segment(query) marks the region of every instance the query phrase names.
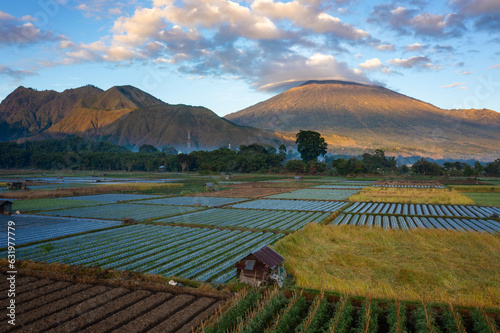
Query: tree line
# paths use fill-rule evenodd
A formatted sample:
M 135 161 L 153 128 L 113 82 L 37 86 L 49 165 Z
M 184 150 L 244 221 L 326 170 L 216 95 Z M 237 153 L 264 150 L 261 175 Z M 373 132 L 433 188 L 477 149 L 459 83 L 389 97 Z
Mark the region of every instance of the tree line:
M 252 172 L 273 173 L 287 172 L 306 174 L 355 175 L 374 174 L 408 174 L 442 176 L 462 176 L 471 177 L 481 175 L 500 176 L 500 158 L 484 166 L 478 162 L 471 166 L 461 162 L 447 162 L 441 165 L 422 158 L 411 166 L 397 166 L 395 158 L 386 156 L 383 150 L 377 149 L 373 154 L 367 153 L 355 157 L 334 159 L 326 154 L 327 145 L 319 133 L 311 131 L 300 131 L 297 135 L 297 146 L 301 159 L 290 159 L 292 153 L 283 145 L 277 148 L 258 144 L 242 145 L 236 150 L 221 148 L 210 151 L 194 151 L 188 154 L 179 153 L 172 147 L 164 147 L 161 151 L 150 145 L 142 145 L 138 152 L 133 152 L 125 147 L 102 141 L 87 140 L 77 137 L 24 142 L 19 144 L 12 142 L 0 142 L 0 168 L 9 169 L 31 168 L 48 170 L 53 169 L 93 170 L 158 171 L 179 172 L 192 171 L 204 173 L 237 172 L 248 173 Z M 325 157 L 319 162 L 317 158 L 321 156 Z

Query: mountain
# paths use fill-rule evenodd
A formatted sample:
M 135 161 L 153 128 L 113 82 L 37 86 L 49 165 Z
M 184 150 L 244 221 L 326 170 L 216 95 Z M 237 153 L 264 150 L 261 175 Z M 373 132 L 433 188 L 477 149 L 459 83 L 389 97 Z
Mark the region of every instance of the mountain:
M 281 136 L 258 129 L 235 124 L 218 116 L 207 108 L 182 105 L 170 105 L 139 89 L 132 86 L 117 86 L 104 91 L 94 87 L 88 86 L 62 92 L 40 91 L 19 87 L 0 104 L 0 119 L 6 119 L 0 126 L 0 130 L 4 129 L 4 140 L 16 139 L 25 134 L 19 141 L 52 138 L 59 138 L 76 135 L 86 138 L 101 139 L 136 149 L 145 143 L 160 147 L 170 145 L 182 151 L 188 150 L 188 133 L 190 133 L 190 150 L 201 149 L 211 149 L 229 145 L 236 147 L 242 144 L 258 143 L 277 146 L 286 141 Z M 16 118 L 31 120 L 22 122 L 11 121 Z
M 1 140 L 29 135 L 34 135 L 40 133 L 70 114 L 74 110 L 76 103 L 85 98 L 101 93 L 102 90 L 93 86 L 86 86 L 74 89 L 68 89 L 60 93 L 52 90 L 40 91 L 20 86 L 5 98 L 0 105 L 0 129 L 2 129 L 0 136 Z
M 281 133 L 291 139 L 300 130 L 314 130 L 320 132 L 329 144 L 331 153 L 351 153 L 356 154 L 380 148 L 394 155 L 418 155 L 436 158 L 473 158 L 489 160 L 500 157 L 500 114 L 491 110 L 444 110 L 430 104 L 398 93 L 383 87 L 340 81 L 310 81 L 255 105 L 224 117 L 237 124 L 251 126 Z

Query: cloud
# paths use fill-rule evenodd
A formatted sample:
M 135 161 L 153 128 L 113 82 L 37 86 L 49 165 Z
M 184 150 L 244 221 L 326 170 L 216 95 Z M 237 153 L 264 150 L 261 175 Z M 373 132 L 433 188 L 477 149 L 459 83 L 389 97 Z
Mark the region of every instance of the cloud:
M 281 61 L 266 63 L 263 67 L 259 69 L 260 72 L 254 85 L 258 90 L 267 91 L 283 91 L 291 87 L 310 80 L 341 80 L 350 81 L 368 84 L 372 82 L 360 71 L 351 68 L 344 62 L 340 62 L 330 55 L 316 54 L 310 57 L 297 56 Z
M 411 9 L 401 6 L 397 6 L 390 4 L 384 4 L 375 6 L 367 22 L 375 23 L 381 25 L 386 25 L 393 30 L 403 35 L 428 36 L 438 38 L 444 38 L 461 36 L 465 30 L 465 26 L 462 21 L 462 17 L 454 13 L 446 14 L 434 14 L 426 12 L 421 13 L 415 9 Z
M 442 69 L 440 68 L 442 67 L 433 65 L 431 61 L 428 57 L 424 56 L 416 56 L 406 59 L 397 58 L 388 60 L 387 63 L 394 66 L 405 68 L 411 68 L 432 69 Z
M 469 19 L 474 21 L 474 27 L 478 30 L 484 30 L 496 33 L 500 30 L 500 2 L 497 0 L 451 0 L 450 5 L 458 11 L 458 15 L 464 19 Z
M 373 71 L 379 70 L 383 72 L 384 73 L 388 74 L 392 72 L 387 66 L 383 66 L 382 62 L 377 58 L 371 58 L 373 59 L 369 59 L 362 63 L 358 66 L 359 68 L 364 70 Z
M 441 88 L 453 88 L 458 87 L 462 88 L 464 87 L 459 87 L 465 85 L 465 83 L 463 82 L 456 82 L 451 84 L 441 86 Z
M 488 67 L 488 69 L 500 68 L 500 64 L 498 64 Z
M 45 41 L 57 41 L 63 38 L 62 36 L 56 36 L 50 31 L 43 31 L 30 21 L 35 21 L 31 16 L 24 16 L 21 18 L 17 18 L 9 14 L 0 11 L 0 44 L 13 45 L 26 45 L 38 43 Z
M 461 72 L 459 71 L 455 72 L 459 75 L 470 75 L 474 72 L 470 71 L 463 71 Z
M 413 43 L 415 44 L 407 45 L 405 48 L 405 50 L 409 52 L 412 51 L 418 51 L 422 50 L 427 47 L 419 43 Z
M 349 52 L 340 42 L 368 44 L 374 41 L 367 32 L 343 21 L 334 15 L 336 11 L 335 5 L 318 0 L 296 0 L 285 2 L 270 0 L 231 1 L 227 0 L 153 0 L 151 7 L 138 7 L 131 16 L 124 15 L 115 19 L 109 35 L 93 43 L 74 43 L 67 41 L 59 42 L 59 49 L 65 56 L 63 62 L 69 64 L 81 61 L 96 61 L 119 62 L 143 61 L 159 65 L 170 65 L 192 77 L 202 76 L 231 77 L 244 78 L 257 89 L 266 90 L 278 89 L 288 83 L 321 78 L 351 80 L 367 83 L 371 81 L 359 69 L 353 68 L 333 57 L 332 52 Z M 81 2 L 80 10 L 84 11 L 89 4 Z M 394 48 L 389 44 L 383 44 L 382 49 Z M 105 3 L 101 0 L 93 0 L 99 3 Z
M 380 51 L 394 51 L 395 49 L 394 45 L 392 44 L 382 44 L 377 46 L 374 48 Z
M 29 70 L 21 70 L 13 69 L 4 65 L 0 65 L 0 75 L 4 75 L 12 77 L 18 79 L 26 76 L 37 75 L 38 75 L 35 71 Z

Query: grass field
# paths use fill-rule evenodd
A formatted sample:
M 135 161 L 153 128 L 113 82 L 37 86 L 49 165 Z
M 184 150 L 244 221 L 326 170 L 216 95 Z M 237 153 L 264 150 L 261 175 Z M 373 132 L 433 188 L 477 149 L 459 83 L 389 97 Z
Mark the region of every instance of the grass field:
M 14 211 L 18 210 L 22 212 L 33 211 L 53 210 L 54 209 L 68 208 L 84 206 L 89 206 L 98 205 L 102 203 L 98 201 L 86 200 L 81 200 L 57 199 L 31 199 L 29 200 L 17 200 L 13 202 L 13 209 Z
M 465 192 L 467 193 L 462 193 L 465 195 L 476 203 L 476 205 L 487 206 L 493 206 L 500 207 L 500 193 L 469 193 Z
M 461 193 L 452 190 L 444 189 L 420 189 L 394 188 L 376 187 L 378 188 L 366 187 L 358 193 L 349 197 L 349 201 L 376 202 L 412 203 L 436 204 L 474 205 L 474 201 Z
M 500 235 L 420 229 L 412 231 L 395 231 L 347 226 L 334 227 L 314 224 L 306 226 L 303 230 L 288 236 L 277 243 L 275 249 L 286 258 L 285 265 L 289 273 L 296 278 L 296 286 L 303 288 L 320 289 L 368 297 L 413 300 L 429 300 L 465 306 L 492 307 L 500 308 Z

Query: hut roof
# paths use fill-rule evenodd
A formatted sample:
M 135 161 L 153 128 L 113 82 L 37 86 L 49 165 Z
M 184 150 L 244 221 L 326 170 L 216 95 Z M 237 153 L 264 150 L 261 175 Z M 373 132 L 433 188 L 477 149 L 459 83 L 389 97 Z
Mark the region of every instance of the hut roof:
M 7 200 L 0 200 L 0 205 L 1 205 L 5 203 L 13 203 L 11 201 Z
M 272 269 L 276 267 L 284 261 L 284 258 L 276 252 L 266 245 L 252 254 Z

